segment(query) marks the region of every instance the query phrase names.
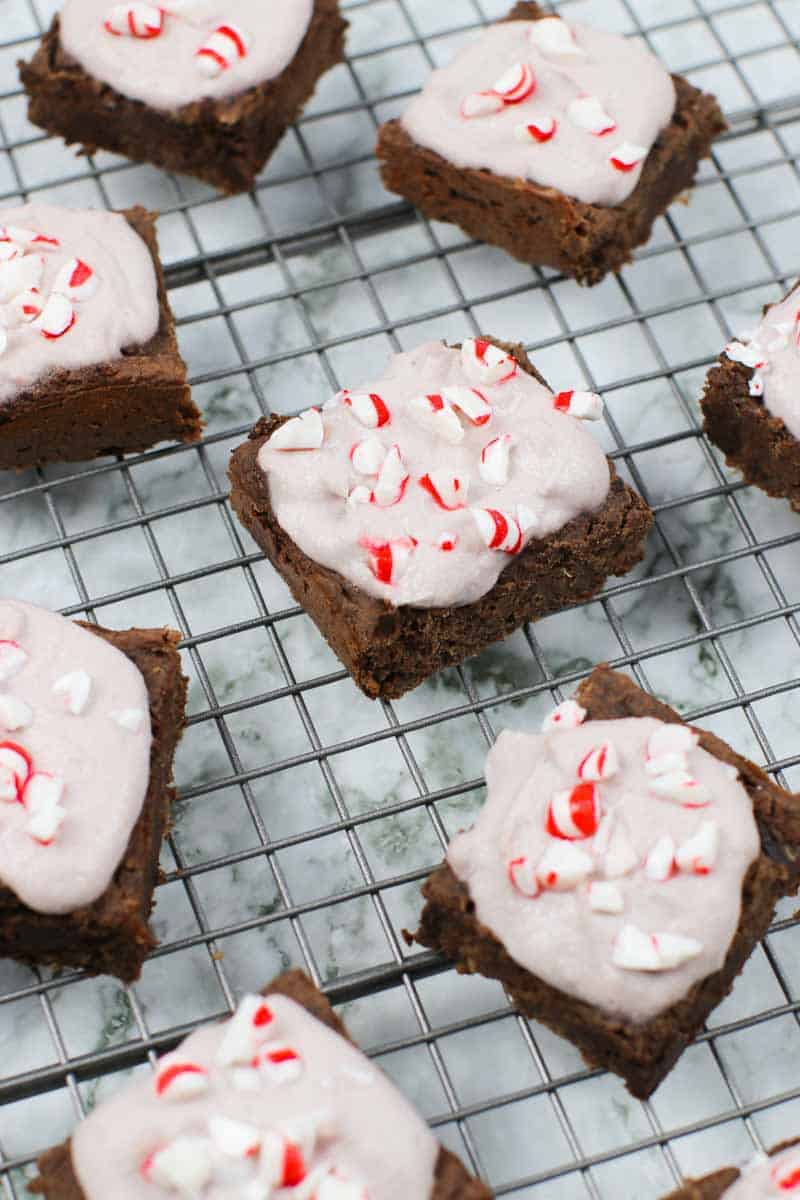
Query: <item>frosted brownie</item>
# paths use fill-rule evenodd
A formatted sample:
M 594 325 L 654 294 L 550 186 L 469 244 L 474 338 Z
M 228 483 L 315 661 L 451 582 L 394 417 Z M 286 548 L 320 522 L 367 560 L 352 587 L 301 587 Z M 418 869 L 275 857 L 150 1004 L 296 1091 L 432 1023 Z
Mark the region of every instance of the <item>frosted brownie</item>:
M 743 1168 L 725 1168 L 702 1178 L 689 1181 L 663 1200 L 777 1200 L 781 1197 L 800 1197 L 800 1153 L 797 1140 L 792 1140 L 774 1148 L 769 1155 L 758 1155 Z
M 143 450 L 163 440 L 195 441 L 201 434 L 202 422 L 187 385 L 185 365 L 179 353 L 158 254 L 154 215 L 139 207 L 121 213 L 69 209 L 38 203 L 0 211 L 0 469 L 24 468 L 53 462 L 90 460 L 102 455 Z
M 66 0 L 30 63 L 20 63 L 21 80 L 30 98 L 29 120 L 91 153 L 100 148 L 197 177 L 229 194 L 250 189 L 284 133 L 310 97 L 320 77 L 342 59 L 345 25 L 336 0 L 177 0 L 115 4 L 107 0 Z
M 472 830 L 454 837 L 444 863 L 423 886 L 426 902 L 416 940 L 453 958 L 459 971 L 479 973 L 502 981 L 519 1009 L 575 1043 L 589 1064 L 619 1073 L 633 1095 L 646 1099 L 656 1088 L 723 997 L 769 925 L 777 900 L 796 890 L 800 876 L 800 799 L 780 789 L 760 770 L 713 735 L 682 723 L 676 713 L 609 668 L 597 668 L 576 694 L 547 719 L 540 735 L 504 732 L 487 761 L 488 799 Z
M 401 696 L 441 668 L 458 663 L 530 621 L 597 594 L 608 575 L 622 575 L 641 559 L 652 518 L 647 504 L 618 478 L 584 421 L 601 413 L 600 397 L 581 391 L 551 392 L 521 348 L 470 338 L 459 350 L 435 341 L 393 358 L 382 377 L 337 395 L 322 411 L 310 409 L 297 418 L 274 417 L 260 421 L 231 460 L 232 504 L 238 515 L 367 696 Z
M 709 154 L 712 141 L 726 126 L 715 99 L 668 72 L 641 43 L 547 14 L 537 3 L 518 3 L 505 20 L 488 28 L 447 66 L 436 71 L 400 117 L 381 127 L 377 151 L 386 188 L 407 198 L 428 217 L 454 223 L 475 238 L 500 246 L 519 260 L 552 267 L 591 285 L 629 260 L 634 247 L 648 240 L 654 220 L 692 183 L 700 160 Z
M 156 941 L 147 925 L 157 875 L 161 842 L 169 820 L 173 753 L 183 728 L 186 687 L 176 646 L 178 634 L 163 629 L 117 632 L 81 624 L 21 602 L 0 599 L 0 954 L 31 964 L 83 967 L 93 973 L 110 973 L 127 982 L 138 978 L 143 960 Z
M 725 454 L 729 465 L 740 470 L 748 482 L 759 487 L 772 496 L 788 499 L 795 510 L 800 510 L 800 352 L 798 341 L 800 334 L 800 286 L 796 286 L 781 302 L 765 308 L 760 325 L 730 342 L 708 375 L 702 400 L 706 434 Z
M 161 1059 L 154 1075 L 139 1078 L 98 1107 L 78 1126 L 72 1139 L 39 1159 L 40 1176 L 31 1189 L 50 1200 L 148 1200 L 178 1194 L 201 1200 L 267 1200 L 277 1193 L 310 1200 L 490 1200 L 490 1191 L 467 1172 L 459 1160 L 436 1142 L 429 1129 L 391 1082 L 355 1047 L 324 996 L 297 970 L 280 975 L 260 996 L 245 996 L 232 1020 L 194 1032 L 174 1053 Z

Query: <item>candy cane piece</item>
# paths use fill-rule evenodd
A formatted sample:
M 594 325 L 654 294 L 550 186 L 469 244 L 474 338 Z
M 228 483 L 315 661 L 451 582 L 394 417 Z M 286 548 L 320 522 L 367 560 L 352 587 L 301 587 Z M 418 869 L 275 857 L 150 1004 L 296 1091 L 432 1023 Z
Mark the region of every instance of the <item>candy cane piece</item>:
M 450 532 L 441 534 L 436 543 L 436 548 L 443 552 L 450 552 L 456 549 L 459 539 L 457 535 Z
M 39 317 L 43 309 L 45 302 L 38 288 L 31 288 L 20 292 L 11 300 L 8 306 L 8 314 L 11 322 L 18 324 L 30 323 Z
M 566 700 L 557 706 L 544 720 L 541 727 L 543 734 L 558 729 L 575 729 L 583 723 L 588 712 L 573 700 Z
M 211 78 L 216 77 L 247 55 L 250 42 L 249 36 L 239 27 L 231 23 L 227 23 L 218 27 L 196 53 L 196 62 L 202 73 Z
M 295 1188 L 305 1180 L 307 1175 L 307 1168 L 302 1149 L 285 1134 L 277 1130 L 269 1130 L 262 1136 L 260 1163 L 260 1178 L 274 1188 Z
M 557 122 L 553 116 L 547 115 L 536 119 L 526 124 L 520 124 L 514 127 L 514 135 L 519 141 L 527 142 L 531 139 L 538 143 L 545 143 L 552 139 L 557 131 Z
M 447 471 L 442 470 L 430 472 L 419 478 L 418 483 L 431 497 L 438 506 L 446 511 L 455 511 L 464 507 L 469 489 L 469 480 L 453 475 Z
M 140 1173 L 147 1182 L 176 1191 L 185 1197 L 197 1195 L 210 1182 L 213 1169 L 213 1146 L 208 1138 L 187 1134 L 178 1137 L 146 1158 L 140 1168 Z
M 15 732 L 28 726 L 33 718 L 33 712 L 29 705 L 19 698 L 6 694 L 0 693 L 0 728 Z
M 122 709 L 111 713 L 111 719 L 121 728 L 134 734 L 139 732 L 143 726 L 145 720 L 146 714 L 143 709 L 133 708 Z
M 594 863 L 590 856 L 571 842 L 559 841 L 549 845 L 537 867 L 537 876 L 542 887 L 550 890 L 561 891 L 573 890 L 588 879 L 594 868 Z
M 667 754 L 676 753 L 686 755 L 696 748 L 699 743 L 699 734 L 688 726 L 677 723 L 666 723 L 659 726 L 648 740 L 646 752 L 648 758 L 657 759 Z
M 44 269 L 43 258 L 37 254 L 31 254 L 0 262 L 0 303 L 7 303 L 11 301 L 20 293 L 33 288 L 38 288 L 42 280 Z
M 85 670 L 77 670 L 59 677 L 53 684 L 51 690 L 54 695 L 62 698 L 67 711 L 73 715 L 81 715 L 85 710 L 89 702 L 92 688 L 92 679 Z
M 511 434 L 502 434 L 485 445 L 481 453 L 479 464 L 479 472 L 484 481 L 493 486 L 502 486 L 506 484 L 509 478 L 511 449 L 515 440 Z
M 416 538 L 408 537 L 385 541 L 362 538 L 359 544 L 368 551 L 369 559 L 368 566 L 377 581 L 389 585 L 396 584 L 406 569 L 417 544 Z
M 65 818 L 66 814 L 60 803 L 63 793 L 63 781 L 45 772 L 34 772 L 27 780 L 23 792 L 22 801 L 29 814 L 25 830 L 33 839 L 44 845 L 48 845 L 53 841 Z
M 514 357 L 485 339 L 468 338 L 462 343 L 461 352 L 462 366 L 470 382 L 488 385 L 505 382 L 513 377 L 517 372 L 518 366 Z
M 232 1017 L 226 1024 L 224 1034 L 217 1051 L 216 1060 L 220 1066 L 250 1065 L 257 1050 L 269 1037 L 274 1019 L 271 1009 L 263 998 L 255 995 L 246 995 Z
M 646 158 L 648 152 L 646 148 L 637 144 L 625 142 L 618 146 L 610 157 L 610 163 L 617 170 L 624 173 L 630 172 Z
M 435 435 L 450 444 L 459 444 L 464 438 L 464 430 L 457 415 L 445 401 L 441 393 L 413 396 L 409 402 L 409 412 L 415 421 Z
M 651 791 L 658 796 L 665 799 L 676 801 L 688 808 L 698 808 L 707 806 L 711 799 L 710 790 L 686 771 L 678 770 L 654 777 L 649 785 Z
M 355 470 L 360 474 L 367 476 L 377 476 L 386 457 L 386 450 L 382 443 L 375 438 L 368 438 L 361 442 L 354 444 L 350 452 L 350 459 Z
M 460 110 L 462 117 L 466 119 L 478 118 L 495 114 L 503 110 L 504 103 L 501 97 L 492 92 L 480 92 L 467 95 L 462 102 Z
M 252 1159 L 258 1156 L 261 1148 L 262 1134 L 255 1126 L 220 1115 L 212 1115 L 208 1121 L 208 1131 L 213 1145 L 225 1157 L 241 1160 Z
M 171 1100 L 181 1100 L 190 1099 L 207 1091 L 209 1087 L 208 1071 L 199 1064 L 171 1056 L 167 1056 L 159 1062 L 154 1081 L 156 1095 Z
M 19 673 L 27 663 L 28 655 L 16 641 L 10 640 L 0 640 L 0 683 L 7 681 Z
M 4 777 L 7 777 L 6 773 L 10 773 L 14 780 L 16 795 L 4 795 L 4 799 L 17 800 L 22 801 L 23 791 L 33 771 L 32 758 L 25 748 L 15 742 L 7 741 L 0 744 L 0 768 L 4 773 Z
M 488 549 L 497 550 L 515 556 L 522 549 L 523 537 L 521 528 L 515 516 L 509 513 L 494 509 L 472 508 L 470 511 L 474 519 L 481 537 Z
M 521 856 L 509 861 L 507 868 L 507 875 L 512 887 L 523 896 L 530 899 L 537 897 L 541 890 L 537 875 L 536 868 L 526 856 Z
M 675 859 L 676 851 L 674 839 L 667 834 L 658 839 L 647 855 L 645 866 L 645 873 L 648 878 L 656 882 L 664 882 L 670 879 L 676 872 L 676 866 Z
M 74 325 L 76 321 L 76 316 L 70 300 L 57 293 L 52 293 L 48 299 L 40 315 L 33 322 L 33 327 L 40 331 L 47 340 L 56 340 L 65 335 Z
M 104 22 L 104 27 L 107 32 L 115 36 L 128 36 L 140 39 L 151 39 L 157 37 L 163 32 L 164 14 L 160 8 L 146 3 L 117 4 L 110 9 Z
M 21 227 L 11 225 L 0 228 L 0 241 L 9 241 L 16 244 L 24 250 L 28 250 L 32 247 L 43 250 L 53 250 L 60 247 L 60 239 Z
M 338 396 L 341 403 L 350 408 L 354 417 L 362 424 L 369 428 L 380 428 L 390 423 L 391 417 L 389 408 L 380 396 L 374 393 L 352 393 L 344 389 Z
M 612 957 L 613 964 L 625 970 L 648 972 L 657 972 L 674 969 L 699 955 L 703 949 L 702 943 L 692 938 L 670 933 L 647 934 L 631 923 L 623 927 L 615 941 Z
M 564 56 L 585 56 L 585 52 L 576 43 L 573 32 L 565 21 L 557 17 L 545 17 L 534 22 L 529 33 L 529 38 L 533 45 L 546 55 L 555 57 Z
M 624 912 L 624 899 L 622 893 L 617 885 L 606 881 L 593 880 L 588 883 L 588 894 L 589 906 L 592 911 L 604 914 L 616 915 Z
M 770 1177 L 773 1183 L 778 1190 L 785 1193 L 792 1192 L 800 1192 L 800 1154 L 796 1149 L 787 1156 L 781 1155 L 780 1161 L 773 1166 L 770 1171 Z
M 598 137 L 604 136 L 616 130 L 617 126 L 616 122 L 604 109 L 598 98 L 591 95 L 581 95 L 572 100 L 567 107 L 567 114 L 570 120 L 578 127 Z
M 568 840 L 577 840 L 593 837 L 597 831 L 601 814 L 599 789 L 592 782 L 582 782 L 569 789 L 554 793 L 548 806 L 545 829 L 551 837 Z
M 506 105 L 515 105 L 529 98 L 536 89 L 536 79 L 532 68 L 526 63 L 518 62 L 508 69 L 494 84 L 491 90 L 500 96 Z
M 281 1085 L 295 1082 L 303 1075 L 304 1067 L 302 1059 L 296 1050 L 287 1044 L 276 1042 L 268 1042 L 258 1050 L 253 1060 L 253 1066 L 257 1067 L 270 1082 Z
M 312 451 L 320 449 L 324 440 L 324 428 L 321 414 L 318 409 L 312 408 L 282 423 L 269 438 L 267 443 L 271 449 L 281 451 Z
M 716 823 L 709 821 L 702 824 L 695 834 L 678 847 L 675 857 L 678 868 L 683 872 L 704 875 L 709 874 L 716 863 L 719 845 L 719 829 Z
M 66 296 L 71 300 L 82 301 L 88 300 L 96 293 L 99 283 L 96 273 L 87 263 L 78 258 L 72 258 L 60 268 L 53 285 L 53 291 Z
M 591 749 L 580 762 L 577 771 L 578 778 L 582 780 L 599 781 L 611 778 L 619 771 L 619 758 L 615 745 L 610 742 L 605 742 Z
M 483 394 L 475 388 L 452 387 L 443 389 L 442 396 L 444 402 L 452 408 L 458 410 L 475 426 L 484 426 L 490 422 L 492 414 L 491 407 Z
M 602 398 L 594 392 L 569 390 L 558 393 L 554 398 L 554 408 L 578 419 L 594 421 L 600 419 L 603 414 L 604 406 Z
M 378 507 L 385 508 L 391 507 L 397 504 L 403 499 L 410 477 L 399 448 L 396 444 L 390 447 L 380 471 L 371 499 Z

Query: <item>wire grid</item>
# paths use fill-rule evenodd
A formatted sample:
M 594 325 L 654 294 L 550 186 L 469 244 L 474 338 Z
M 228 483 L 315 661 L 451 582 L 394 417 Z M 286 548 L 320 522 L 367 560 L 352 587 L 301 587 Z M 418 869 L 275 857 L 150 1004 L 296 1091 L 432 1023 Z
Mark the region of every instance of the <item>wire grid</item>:
M 669 64 L 723 95 L 731 122 L 684 215 L 675 205 L 633 267 L 588 294 L 550 272 L 530 271 L 425 219 L 379 190 L 369 145 L 380 120 L 398 110 L 440 55 L 506 6 L 491 0 L 358 0 L 344 5 L 352 25 L 349 63 L 332 74 L 251 197 L 223 201 L 203 188 L 105 155 L 80 160 L 24 122 L 13 59 L 30 55 L 54 4 L 4 0 L 11 39 L 0 46 L 3 202 L 42 197 L 116 205 L 142 200 L 160 208 L 168 281 L 195 392 L 211 418 L 203 443 L 89 465 L 31 473 L 0 484 L 0 589 L 57 604 L 64 613 L 115 625 L 169 622 L 180 630 L 193 701 L 179 766 L 178 818 L 165 852 L 155 920 L 161 942 L 135 988 L 4 965 L 0 977 L 0 1195 L 22 1197 L 36 1153 L 66 1134 L 87 1106 L 202 1020 L 221 1015 L 287 963 L 301 964 L 343 1010 L 359 1038 L 418 1103 L 439 1135 L 503 1196 L 657 1197 L 687 1172 L 707 1170 L 800 1131 L 800 978 L 792 966 L 799 925 L 785 905 L 730 1000 L 650 1103 L 633 1102 L 613 1078 L 584 1068 L 570 1046 L 514 1014 L 496 984 L 456 978 L 436 956 L 405 947 L 400 930 L 414 921 L 420 884 L 453 833 L 481 803 L 481 762 L 500 725 L 530 728 L 602 657 L 732 740 L 788 786 L 797 763 L 790 710 L 800 649 L 797 520 L 735 479 L 700 435 L 695 400 L 704 371 L 732 329 L 732 315 L 782 293 L 797 272 L 799 95 L 792 88 L 799 14 L 792 0 L 727 3 L 723 0 L 564 0 L 564 13 L 644 37 Z M 523 337 L 546 374 L 570 372 L 606 394 L 608 450 L 657 514 L 649 562 L 590 605 L 550 618 L 397 704 L 364 702 L 231 515 L 224 473 L 226 457 L 261 411 L 299 409 L 425 337 L 480 332 L 489 318 L 497 336 Z M 262 728 L 280 731 L 270 759 L 258 746 Z M 737 588 L 748 595 L 730 611 L 719 597 Z M 267 646 L 270 669 L 261 675 L 250 660 Z M 390 768 L 404 782 L 383 793 Z

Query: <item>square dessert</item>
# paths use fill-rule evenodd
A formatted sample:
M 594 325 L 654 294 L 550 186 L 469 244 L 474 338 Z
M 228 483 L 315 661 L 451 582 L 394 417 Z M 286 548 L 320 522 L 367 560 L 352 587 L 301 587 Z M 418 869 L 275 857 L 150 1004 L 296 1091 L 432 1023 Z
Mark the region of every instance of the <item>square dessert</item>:
M 298 970 L 283 973 L 259 996 L 245 996 L 231 1020 L 198 1030 L 158 1063 L 155 1074 L 137 1079 L 101 1104 L 78 1126 L 71 1140 L 43 1155 L 31 1190 L 51 1200 L 143 1200 L 160 1196 L 235 1196 L 245 1200 L 268 1200 L 276 1192 L 315 1200 L 490 1200 L 491 1192 L 465 1169 L 457 1157 L 437 1143 L 427 1125 L 390 1081 L 354 1045 L 324 995 Z
M 664 1200 L 743 1200 L 767 1200 L 771 1198 L 800 1196 L 800 1141 L 795 1139 L 783 1143 L 770 1151 L 768 1156 L 757 1154 L 751 1162 L 742 1168 L 725 1168 L 698 1179 L 689 1180 L 680 1188 L 669 1195 Z
M 529 622 L 596 595 L 609 575 L 623 575 L 641 559 L 653 516 L 644 501 L 622 482 L 584 422 L 602 415 L 601 397 L 582 391 L 551 392 L 520 346 L 469 338 L 459 349 L 435 341 L 393 358 L 381 379 L 339 393 L 321 411 L 310 409 L 293 419 L 277 416 L 261 420 L 231 459 L 232 506 L 363 691 L 370 697 L 399 697 L 439 670 L 458 663 Z
M 770 923 L 777 900 L 796 891 L 800 877 L 800 798 L 787 793 L 713 734 L 683 724 L 677 713 L 607 667 L 599 667 L 544 723 L 542 735 L 502 732 L 487 761 L 488 798 L 472 830 L 454 837 L 445 862 L 424 884 L 425 907 L 415 940 L 452 958 L 460 972 L 478 973 L 503 982 L 519 1010 L 577 1045 L 588 1064 L 620 1074 L 632 1095 L 644 1099 L 654 1091 L 726 993 Z
M 187 386 L 185 365 L 179 352 L 158 253 L 154 215 L 139 207 L 121 212 L 69 209 L 38 203 L 0 212 L 0 469 L 21 469 L 54 462 L 84 461 L 105 455 L 141 451 L 165 440 L 194 441 L 200 437 L 203 422 Z
M 376 148 L 386 188 L 408 199 L 430 218 L 454 223 L 474 238 L 500 246 L 523 262 L 553 267 L 585 284 L 594 284 L 630 260 L 633 248 L 648 240 L 654 221 L 692 183 L 700 160 L 709 154 L 712 140 L 727 127 L 715 99 L 668 72 L 638 41 L 598 31 L 547 13 L 536 3 L 517 3 L 505 20 L 493 25 L 443 69 L 437 70 L 400 118 L 384 124 Z
M 156 942 L 147 924 L 158 874 L 160 846 L 169 822 L 173 755 L 183 727 L 186 689 L 176 645 L 180 635 L 167 629 L 113 631 L 78 623 L 19 601 L 0 600 L 0 953 L 32 965 L 83 967 L 93 974 L 109 973 L 128 983 L 138 978 L 144 958 Z
M 800 323 L 800 284 L 779 303 L 765 307 L 761 324 L 730 343 L 708 374 L 701 403 L 705 419 L 704 428 L 711 441 L 725 453 L 728 465 L 741 471 L 748 483 L 758 486 L 770 496 L 788 499 L 793 509 L 800 511 Z
M 342 60 L 345 27 L 336 0 L 164 0 L 115 4 L 107 0 L 66 0 L 30 63 L 20 63 L 20 77 L 30 99 L 29 121 L 90 153 L 100 148 L 198 178 L 232 195 L 250 189 L 286 130 L 310 98 L 321 75 Z

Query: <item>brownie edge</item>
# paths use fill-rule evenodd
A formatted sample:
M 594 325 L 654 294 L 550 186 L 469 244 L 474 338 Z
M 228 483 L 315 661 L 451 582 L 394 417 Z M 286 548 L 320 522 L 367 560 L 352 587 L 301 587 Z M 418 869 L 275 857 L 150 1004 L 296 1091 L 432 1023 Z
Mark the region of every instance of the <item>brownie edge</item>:
M 479 922 L 469 891 L 446 863 L 432 873 L 423 887 L 425 902 L 419 929 L 412 939 L 451 958 L 460 973 L 476 973 L 499 980 L 508 990 L 517 1008 L 575 1044 L 590 1066 L 608 1069 L 622 1077 L 632 1095 L 642 1100 L 651 1095 L 704 1024 L 705 1019 L 730 990 L 749 955 L 769 927 L 777 901 L 796 890 L 800 876 L 800 798 L 780 790 L 759 767 L 740 756 L 714 735 L 699 729 L 701 747 L 720 760 L 736 767 L 752 801 L 762 843 L 762 852 L 750 868 L 743 883 L 741 918 L 722 968 L 695 984 L 683 999 L 641 1025 L 607 1013 L 552 986 L 517 963 L 490 930 Z M 682 723 L 678 713 L 639 689 L 625 676 L 599 666 L 577 691 L 576 698 L 593 720 L 651 716 L 670 723 Z
M 29 1190 L 50 1200 L 87 1200 L 76 1178 L 71 1161 L 70 1142 L 68 1141 L 44 1153 L 38 1160 L 39 1177 L 29 1184 Z M 327 999 L 303 972 L 295 969 L 287 971 L 275 979 L 264 991 L 264 995 L 278 994 L 288 997 L 304 1007 L 310 1014 L 342 1037 L 351 1040 L 345 1027 L 336 1015 Z M 457 1157 L 441 1146 L 435 1168 L 434 1187 L 429 1200 L 491 1200 L 492 1194 L 485 1185 L 469 1173 Z
M 704 1177 L 686 1180 L 682 1186 L 663 1198 L 663 1200 L 721 1200 L 727 1190 L 741 1178 L 742 1172 L 739 1168 L 730 1167 L 721 1169 Z M 767 1152 L 770 1158 L 799 1144 L 800 1139 L 790 1139 L 775 1146 Z
M 367 594 L 336 572 L 311 560 L 287 535 L 274 516 L 267 481 L 256 460 L 263 444 L 286 417 L 263 418 L 251 432 L 248 441 L 233 452 L 229 472 L 232 484 L 231 503 L 241 521 L 290 588 L 297 602 L 306 610 L 362 691 L 370 697 L 398 698 L 439 670 L 456 664 L 505 638 L 525 623 L 592 598 L 610 575 L 624 575 L 643 558 L 645 542 L 653 516 L 646 502 L 619 478 L 610 462 L 610 487 L 605 505 L 595 513 L 581 514 L 552 535 L 530 541 L 502 572 L 495 586 L 477 601 L 466 605 L 437 608 L 398 607 Z M 521 345 L 489 339 L 512 354 L 521 368 L 547 387 Z

